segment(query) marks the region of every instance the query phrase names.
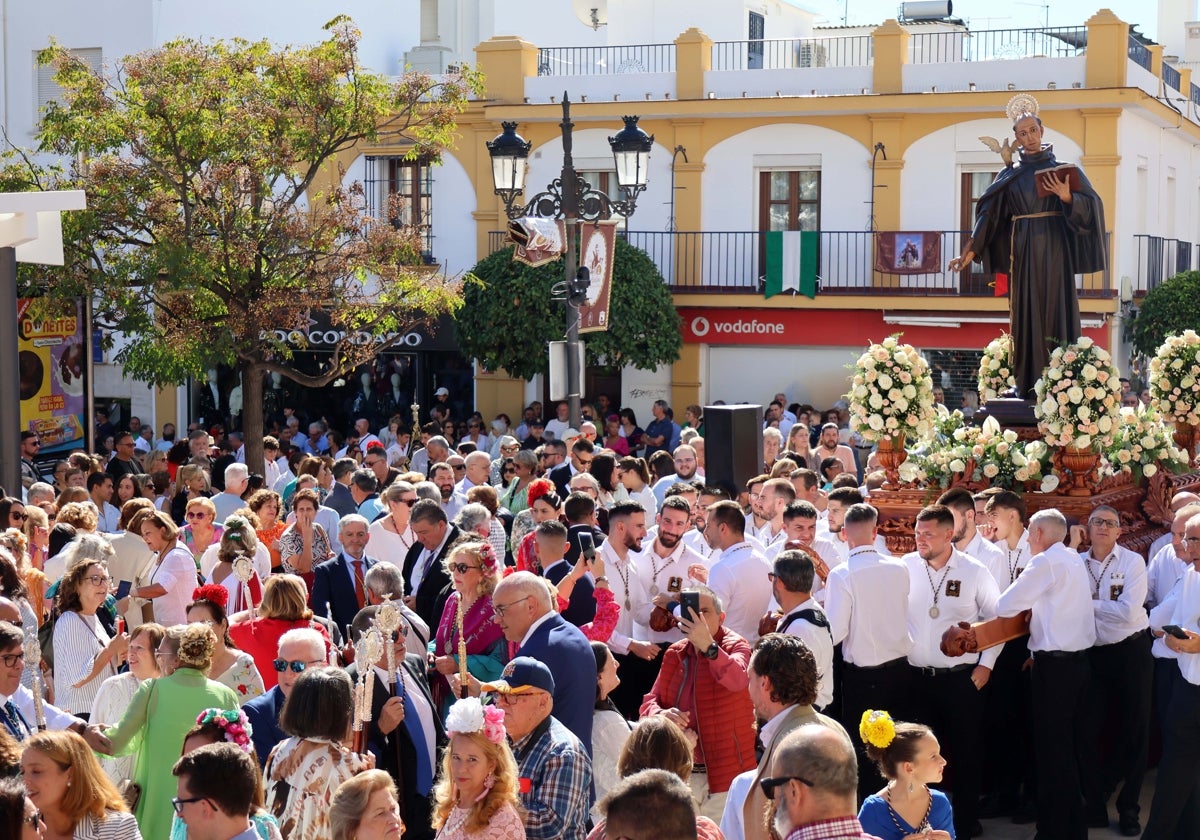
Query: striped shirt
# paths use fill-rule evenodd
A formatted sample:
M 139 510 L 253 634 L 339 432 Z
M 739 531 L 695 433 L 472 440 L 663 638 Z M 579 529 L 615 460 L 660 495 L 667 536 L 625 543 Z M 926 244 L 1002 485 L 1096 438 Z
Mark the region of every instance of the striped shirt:
M 110 659 L 94 678 L 81 685 L 77 685 L 90 674 L 98 657 L 103 653 L 111 638 L 95 614 L 87 615 L 77 612 L 63 612 L 55 624 L 53 638 L 55 667 L 54 672 L 55 698 L 64 710 L 79 714 L 90 714 L 96 694 L 104 680 L 116 673 Z

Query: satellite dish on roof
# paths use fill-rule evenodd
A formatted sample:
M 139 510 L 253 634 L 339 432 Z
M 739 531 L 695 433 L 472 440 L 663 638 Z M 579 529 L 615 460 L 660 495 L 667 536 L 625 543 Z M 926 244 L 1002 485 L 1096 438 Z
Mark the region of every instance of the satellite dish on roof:
M 602 26 L 607 25 L 608 19 L 607 0 L 572 0 L 573 9 L 576 16 L 581 22 L 595 30 Z

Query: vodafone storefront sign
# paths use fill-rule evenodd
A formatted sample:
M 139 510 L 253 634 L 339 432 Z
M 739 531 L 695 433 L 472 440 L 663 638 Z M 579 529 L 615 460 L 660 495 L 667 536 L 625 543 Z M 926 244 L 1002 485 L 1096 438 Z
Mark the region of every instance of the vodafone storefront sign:
M 727 308 L 684 308 L 679 310 L 683 321 L 683 334 L 685 342 L 695 343 L 740 345 L 751 344 L 778 345 L 786 342 L 789 332 L 789 313 L 772 310 L 762 310 Z
M 719 336 L 742 337 L 753 335 L 776 337 L 782 337 L 785 333 L 785 327 L 782 321 L 769 317 L 762 319 L 755 317 L 719 317 L 714 319 L 703 315 L 695 315 L 688 325 L 691 335 L 698 339 L 705 339 L 707 343 L 721 343 Z M 714 342 L 710 334 L 715 334 L 718 340 Z

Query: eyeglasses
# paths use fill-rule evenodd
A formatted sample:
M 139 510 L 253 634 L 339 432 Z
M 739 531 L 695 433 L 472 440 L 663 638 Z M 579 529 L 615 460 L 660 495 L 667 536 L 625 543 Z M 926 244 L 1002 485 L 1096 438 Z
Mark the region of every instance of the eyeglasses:
M 776 574 L 773 572 L 768 572 L 767 575 L 769 581 L 774 582 L 776 579 Z
M 593 462 L 592 459 L 577 458 L 577 459 L 581 466 L 585 468 L 590 466 Z
M 28 440 L 25 442 L 33 446 L 40 447 L 41 443 L 40 444 L 40 440 Z
M 410 508 L 414 506 L 419 500 L 419 498 L 406 498 L 399 501 L 404 504 Z
M 522 602 L 533 596 L 527 595 L 523 597 L 504 605 L 497 604 L 493 604 L 493 608 L 497 616 L 503 618 L 506 611 L 517 604 Z
M 1099 519 L 1092 519 L 1088 521 L 1090 525 L 1098 527 L 1111 528 L 1119 528 L 1120 524 L 1119 520 Z
M 39 824 L 43 822 L 44 818 L 42 812 L 36 810 L 34 813 L 23 818 L 23 823 L 35 829 L 37 828 Z
M 448 565 L 448 569 L 459 574 L 465 574 L 471 570 L 477 570 L 483 568 L 480 566 L 472 565 L 468 565 L 464 563 L 453 563 Z
M 465 463 L 462 465 L 453 465 L 452 469 L 456 472 L 465 471 L 466 469 Z
M 184 805 L 204 801 L 205 797 L 184 798 L 175 797 L 171 799 L 171 803 L 176 814 L 181 817 Z
M 108 586 L 114 579 L 108 575 L 89 575 L 83 579 L 95 586 Z
M 186 519 L 202 519 L 207 517 L 209 514 L 205 511 L 190 511 L 185 514 Z
M 25 655 L 23 651 L 17 653 L 0 655 L 0 659 L 6 668 L 13 668 L 16 664 L 25 660 Z
M 798 776 L 782 776 L 780 777 L 770 777 L 760 780 L 760 787 L 765 797 L 769 800 L 774 800 L 775 796 L 775 790 L 791 781 L 797 781 L 809 787 L 814 787 L 814 783 Z
M 283 673 L 289 668 L 295 673 L 302 673 L 310 666 L 310 662 L 295 660 L 291 661 L 280 659 L 273 660 L 272 664 L 276 672 Z
M 26 521 L 28 517 L 26 513 L 22 512 L 10 512 L 10 519 L 20 521 Z

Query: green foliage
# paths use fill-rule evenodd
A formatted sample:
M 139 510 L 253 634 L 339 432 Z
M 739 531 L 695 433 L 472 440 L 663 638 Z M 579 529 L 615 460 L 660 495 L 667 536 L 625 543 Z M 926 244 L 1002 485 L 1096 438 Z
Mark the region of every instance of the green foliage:
M 505 370 L 511 375 L 528 379 L 548 371 L 547 343 L 565 338 L 565 302 L 551 300 L 551 287 L 563 279 L 562 259 L 533 269 L 512 259 L 512 247 L 497 251 L 477 264 L 464 290 L 464 303 L 455 316 L 462 353 L 478 358 L 488 370 Z M 668 287 L 652 261 L 644 252 L 617 238 L 608 331 L 583 334 L 588 365 L 633 366 L 647 371 L 678 360 L 682 345 L 680 322 Z
M 1182 334 L 1186 329 L 1200 330 L 1200 271 L 1187 271 L 1175 275 L 1148 293 L 1141 304 L 1133 326 L 1133 345 L 1137 352 L 1153 357 L 1164 341 L 1171 336 Z
M 398 334 L 451 310 L 460 302 L 458 285 L 419 269 L 418 232 L 368 217 L 361 185 L 342 187 L 342 165 L 363 142 L 402 144 L 411 156 L 433 159 L 455 138 L 456 121 L 471 96 L 482 92 L 481 76 L 470 68 L 458 68 L 437 79 L 413 72 L 394 79 L 363 69 L 358 60 L 359 31 L 341 16 L 327 24 L 328 39 L 312 46 L 275 48 L 269 42 L 177 40 L 122 60 L 110 77 L 98 75 L 68 51 L 53 43 L 38 58 L 53 68 L 64 95 L 46 109 L 38 132 L 39 151 L 60 155 L 65 165 L 46 167 L 16 149 L 0 161 L 0 189 L 84 189 L 89 209 L 64 215 L 65 267 L 22 271 L 25 292 L 58 297 L 91 296 L 99 324 L 124 335 L 129 342 L 118 357 L 127 375 L 162 385 L 180 382 L 220 362 L 262 374 L 270 369 L 309 385 L 324 384 L 375 355 L 388 341 L 343 341 L 318 375 L 303 376 L 286 365 L 292 349 L 273 337 L 274 331 L 302 327 L 313 309 L 329 311 L 334 329 L 380 336 Z

